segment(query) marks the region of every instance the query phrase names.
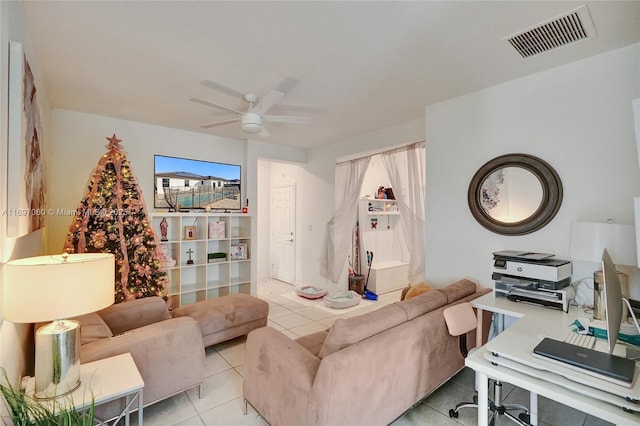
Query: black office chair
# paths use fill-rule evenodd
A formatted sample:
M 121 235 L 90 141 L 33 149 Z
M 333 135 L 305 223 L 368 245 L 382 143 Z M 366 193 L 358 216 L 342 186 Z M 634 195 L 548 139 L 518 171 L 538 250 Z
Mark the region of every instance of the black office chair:
M 477 328 L 477 319 L 471 303 L 466 302 L 445 309 L 443 313 L 450 335 L 459 337 L 460 352 L 465 359 L 468 354 L 466 335 L 469 331 Z M 500 416 L 504 416 L 521 426 L 530 426 L 530 420 L 528 408 L 520 404 L 503 404 L 502 399 L 502 383 L 496 380 L 491 380 L 493 383 L 493 399 L 489 399 L 489 426 L 495 426 Z M 449 416 L 457 419 L 460 409 L 469 407 L 478 408 L 478 400 L 477 395 L 474 395 L 473 402 L 462 402 L 456 405 L 455 408 L 449 410 Z M 508 411 L 518 410 L 522 412 L 516 417 Z

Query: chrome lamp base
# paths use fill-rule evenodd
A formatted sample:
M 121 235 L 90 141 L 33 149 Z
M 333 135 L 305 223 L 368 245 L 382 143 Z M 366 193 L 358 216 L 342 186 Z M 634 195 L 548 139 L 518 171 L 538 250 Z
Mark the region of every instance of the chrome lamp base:
M 40 399 L 53 399 L 71 393 L 80 386 L 80 325 L 77 321 L 69 320 L 57 320 L 40 328 L 36 331 L 35 344 L 35 398 Z

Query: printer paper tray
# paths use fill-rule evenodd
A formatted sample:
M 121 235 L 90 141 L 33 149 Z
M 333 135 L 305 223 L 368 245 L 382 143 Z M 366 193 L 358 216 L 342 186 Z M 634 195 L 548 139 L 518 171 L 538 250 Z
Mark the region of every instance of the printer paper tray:
M 524 302 L 556 309 L 563 310 L 563 306 L 562 301 L 554 300 L 541 299 L 517 294 L 508 294 L 507 299 L 512 301 L 519 302 Z

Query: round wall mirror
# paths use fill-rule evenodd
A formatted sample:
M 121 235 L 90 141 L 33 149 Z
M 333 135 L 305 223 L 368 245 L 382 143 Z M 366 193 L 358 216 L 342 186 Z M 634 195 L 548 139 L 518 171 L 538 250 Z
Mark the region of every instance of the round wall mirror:
M 559 176 L 549 164 L 538 158 L 527 154 L 508 154 L 496 158 L 483 165 L 474 175 L 469 186 L 468 201 L 472 215 L 484 227 L 494 232 L 504 235 L 524 235 L 535 231 L 543 227 L 555 217 L 562 202 L 563 189 Z

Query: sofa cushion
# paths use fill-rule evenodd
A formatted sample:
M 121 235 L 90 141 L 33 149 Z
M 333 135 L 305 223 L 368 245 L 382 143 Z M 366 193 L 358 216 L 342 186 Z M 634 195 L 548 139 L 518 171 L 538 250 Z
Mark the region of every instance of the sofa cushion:
M 337 351 L 390 328 L 407 321 L 407 315 L 405 310 L 393 304 L 360 316 L 350 318 L 338 319 L 334 322 L 329 332 L 319 353 L 319 357 L 323 358 Z
M 432 290 L 414 297 L 399 302 L 395 302 L 394 305 L 396 305 L 403 309 L 406 313 L 408 321 L 447 304 L 447 298 L 441 291 L 432 289 Z
M 96 312 L 87 314 L 72 318 L 71 319 L 80 323 L 81 329 L 81 345 L 98 340 L 112 337 L 113 333 L 102 318 Z
M 328 334 L 327 330 L 322 331 L 303 336 L 294 340 L 310 352 L 315 356 L 318 357 L 321 350 Z
M 110 306 L 97 312 L 115 335 L 118 335 L 136 328 L 162 321 L 169 319 L 170 316 L 167 304 L 161 297 L 153 296 L 134 300 L 123 303 L 118 303 Z
M 173 316 L 178 317 L 189 316 L 197 321 L 201 329 L 203 337 L 222 331 L 261 320 L 266 320 L 268 314 L 269 306 L 267 302 L 256 297 L 244 294 L 233 294 L 205 300 L 190 304 L 184 305 L 173 310 Z M 247 333 L 252 330 L 248 330 L 242 334 Z
M 447 304 L 451 303 L 476 292 L 476 284 L 468 279 L 462 279 L 446 287 L 438 290 L 442 293 L 447 297 Z

